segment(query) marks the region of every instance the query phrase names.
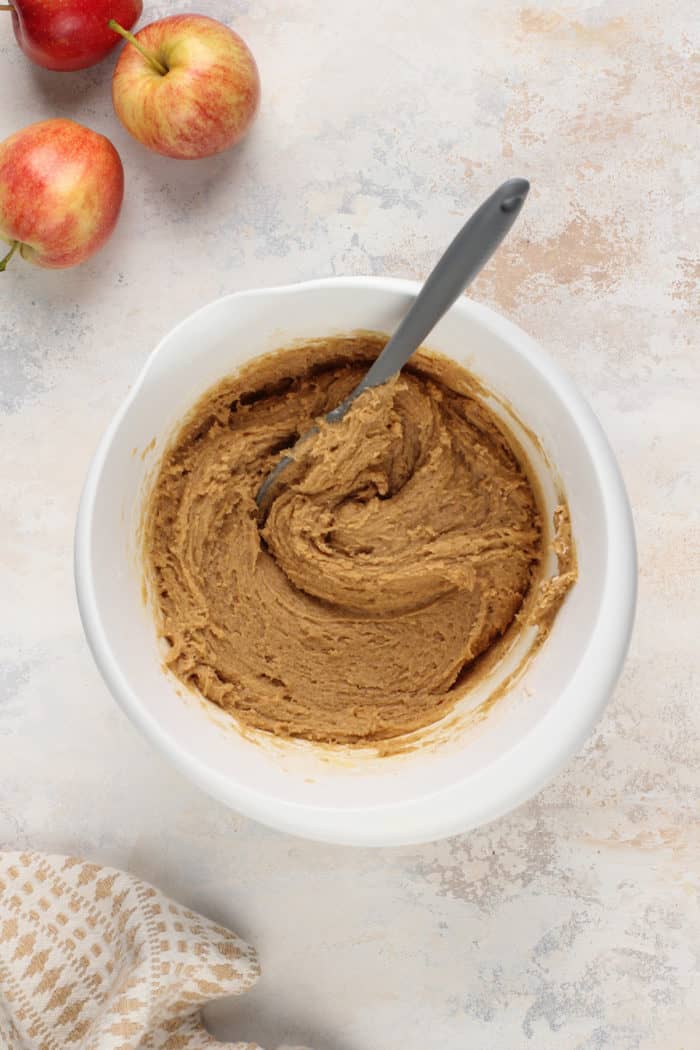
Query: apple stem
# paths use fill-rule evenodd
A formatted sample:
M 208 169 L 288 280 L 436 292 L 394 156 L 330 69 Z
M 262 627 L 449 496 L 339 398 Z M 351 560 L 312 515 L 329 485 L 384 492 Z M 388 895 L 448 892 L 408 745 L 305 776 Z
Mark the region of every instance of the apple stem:
M 18 240 L 11 241 L 11 247 L 4 257 L 0 261 L 0 272 L 4 272 L 20 244 Z
M 14 5 L 10 4 L 0 4 L 0 10 L 5 11 L 13 11 L 14 9 Z
M 108 24 L 111 29 L 122 36 L 126 40 L 133 45 L 150 64 L 155 71 L 162 75 L 167 75 L 168 69 L 153 54 L 149 52 L 139 43 L 134 34 L 125 29 L 118 23 L 114 19 L 110 19 Z

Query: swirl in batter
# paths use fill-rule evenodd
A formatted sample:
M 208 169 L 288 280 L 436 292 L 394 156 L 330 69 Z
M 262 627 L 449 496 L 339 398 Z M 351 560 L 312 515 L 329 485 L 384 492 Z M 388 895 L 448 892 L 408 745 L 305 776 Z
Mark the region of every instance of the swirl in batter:
M 361 396 L 341 424 L 327 425 L 301 448 L 261 526 L 254 498 L 259 485 L 281 454 L 353 389 L 386 340 L 371 333 L 308 344 L 261 359 L 208 393 L 195 407 L 165 456 L 149 502 L 145 533 L 148 570 L 161 635 L 170 643 L 166 662 L 177 677 L 246 725 L 284 736 L 330 743 L 364 743 L 394 738 L 435 722 L 463 695 L 480 661 L 511 629 L 540 573 L 544 547 L 542 514 L 520 450 L 478 395 L 478 386 L 461 367 L 436 355 L 419 353 L 400 377 Z M 573 576 L 556 596 L 558 607 Z

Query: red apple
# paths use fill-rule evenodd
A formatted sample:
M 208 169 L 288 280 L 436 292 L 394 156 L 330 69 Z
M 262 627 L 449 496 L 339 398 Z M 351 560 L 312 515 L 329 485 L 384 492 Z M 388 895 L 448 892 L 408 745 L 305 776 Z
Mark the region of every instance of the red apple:
M 52 119 L 30 125 L 0 143 L 0 238 L 10 244 L 10 250 L 0 262 L 2 271 L 16 252 L 32 264 L 49 268 L 66 268 L 83 261 L 103 245 L 115 226 L 123 198 L 123 169 L 118 153 L 107 138 L 75 122 L 65 119 Z
M 71 71 L 88 67 L 100 61 L 113 49 L 117 40 L 108 23 L 113 18 L 129 29 L 137 21 L 142 11 L 142 0 L 13 0 L 9 5 L 1 4 L 2 8 L 11 10 L 15 35 L 21 49 L 35 63 L 50 70 Z
M 112 95 L 117 114 L 128 131 L 148 148 L 174 158 L 198 158 L 221 152 L 238 142 L 249 127 L 257 110 L 260 92 L 258 71 L 253 56 L 242 38 L 221 23 L 202 15 L 174 15 L 148 25 L 134 36 L 113 23 L 113 27 L 131 42 L 120 54 L 113 76 Z

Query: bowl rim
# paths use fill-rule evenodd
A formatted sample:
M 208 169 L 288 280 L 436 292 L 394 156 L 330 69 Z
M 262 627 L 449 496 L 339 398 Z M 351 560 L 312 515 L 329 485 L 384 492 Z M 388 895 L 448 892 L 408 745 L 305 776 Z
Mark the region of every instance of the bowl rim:
M 451 309 L 467 312 L 475 322 L 504 340 L 545 378 L 581 432 L 599 483 L 608 541 L 606 567 L 597 621 L 588 643 L 558 701 L 516 743 L 475 774 L 445 788 L 410 799 L 368 807 L 321 807 L 270 796 L 209 768 L 206 762 L 173 739 L 142 703 L 123 676 L 102 623 L 91 571 L 92 528 L 100 477 L 109 451 L 153 364 L 180 330 L 225 301 L 313 292 L 321 288 L 385 290 L 415 297 L 422 284 L 413 280 L 371 276 L 326 278 L 230 293 L 199 307 L 167 332 L 147 358 L 137 378 L 103 434 L 89 466 L 79 503 L 74 544 L 74 572 L 78 606 L 88 644 L 99 670 L 115 700 L 151 743 L 204 791 L 247 816 L 276 829 L 323 842 L 368 846 L 406 845 L 436 840 L 487 823 L 511 810 L 536 794 L 581 746 L 602 713 L 622 669 L 634 623 L 637 586 L 637 561 L 634 528 L 630 506 L 618 465 L 598 419 L 574 383 L 554 359 L 517 325 L 488 307 L 463 295 Z

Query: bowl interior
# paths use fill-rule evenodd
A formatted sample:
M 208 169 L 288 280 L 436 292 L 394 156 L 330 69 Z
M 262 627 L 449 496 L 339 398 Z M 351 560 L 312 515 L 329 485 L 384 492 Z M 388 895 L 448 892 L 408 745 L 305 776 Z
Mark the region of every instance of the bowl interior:
M 526 743 L 554 710 L 565 721 L 569 709 L 572 720 L 590 727 L 604 701 L 602 681 L 581 674 L 594 646 L 605 596 L 610 524 L 594 422 L 573 387 L 525 335 L 489 311 L 464 298 L 433 331 L 427 345 L 461 362 L 505 401 L 538 437 L 545 455 L 521 433 L 552 509 L 556 502 L 556 481 L 564 486 L 571 513 L 580 574 L 548 638 L 524 673 L 481 721 L 465 715 L 508 672 L 507 662 L 479 693 L 465 698 L 447 732 L 427 734 L 424 747 L 380 759 L 373 752 L 256 740 L 239 734 L 229 718 L 191 694 L 163 670 L 152 616 L 143 599 L 138 531 L 145 497 L 164 448 L 184 414 L 207 388 L 253 357 L 298 340 L 365 328 L 392 332 L 416 291 L 410 282 L 355 280 L 321 282 L 232 296 L 212 304 L 186 320 L 160 344 L 98 450 L 82 499 L 76 550 L 78 591 L 86 632 L 100 668 L 117 699 L 157 745 L 214 796 L 265 822 L 314 837 L 360 842 L 408 841 L 432 837 L 486 820 L 539 786 L 548 769 L 576 745 L 540 734 L 537 746 Z M 529 772 L 500 797 L 478 786 L 481 776 L 511 756 L 522 766 L 524 745 Z M 434 801 L 444 793 L 444 812 Z M 624 651 L 624 630 L 616 646 Z

